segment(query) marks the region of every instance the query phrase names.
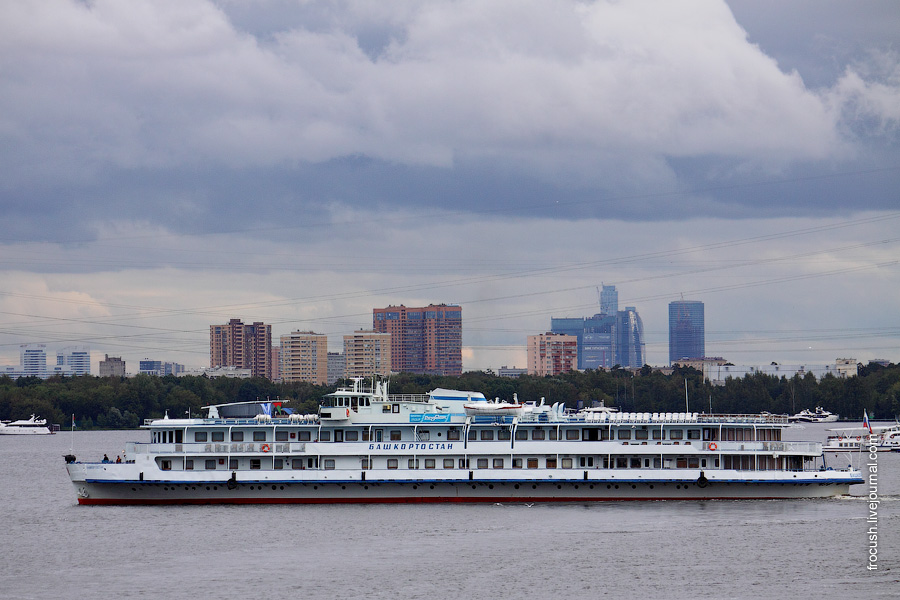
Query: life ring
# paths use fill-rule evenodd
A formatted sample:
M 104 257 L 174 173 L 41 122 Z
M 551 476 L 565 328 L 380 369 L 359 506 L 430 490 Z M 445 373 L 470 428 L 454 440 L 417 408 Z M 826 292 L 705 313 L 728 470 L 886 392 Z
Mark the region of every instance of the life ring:
M 270 445 L 268 444 L 263 444 L 260 446 L 260 450 L 265 453 L 270 451 Z
M 717 450 L 717 444 L 714 442 L 710 442 L 708 448 L 710 451 L 714 451 Z
M 346 410 L 346 417 L 349 418 L 350 414 L 350 410 L 348 407 Z
M 861 440 L 861 436 L 856 436 L 856 441 L 860 441 Z

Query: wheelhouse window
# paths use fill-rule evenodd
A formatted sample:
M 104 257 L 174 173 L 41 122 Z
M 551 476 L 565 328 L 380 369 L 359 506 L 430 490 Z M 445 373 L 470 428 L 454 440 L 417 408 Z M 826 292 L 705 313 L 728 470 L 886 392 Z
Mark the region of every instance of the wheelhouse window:
M 198 431 L 194 433 L 194 441 L 197 442 L 207 442 L 208 438 L 208 433 L 205 431 Z

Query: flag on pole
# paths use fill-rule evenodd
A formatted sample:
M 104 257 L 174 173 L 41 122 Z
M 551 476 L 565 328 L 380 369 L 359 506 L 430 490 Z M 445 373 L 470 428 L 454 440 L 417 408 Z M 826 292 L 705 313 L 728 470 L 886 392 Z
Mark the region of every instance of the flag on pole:
M 864 409 L 864 417 L 863 426 L 868 429 L 868 431 L 870 435 L 872 434 L 872 430 L 867 414 L 867 413 Z

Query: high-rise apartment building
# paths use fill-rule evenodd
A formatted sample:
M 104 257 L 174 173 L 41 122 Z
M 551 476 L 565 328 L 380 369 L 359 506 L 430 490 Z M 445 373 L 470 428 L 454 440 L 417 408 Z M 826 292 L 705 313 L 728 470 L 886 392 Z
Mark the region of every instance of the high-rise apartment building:
M 362 377 L 363 378 L 375 375 L 388 376 L 391 371 L 391 334 L 372 331 L 359 330 L 350 335 L 343 335 L 343 350 L 346 378 Z
M 373 328 L 377 333 L 391 333 L 391 367 L 394 372 L 403 372 L 457 376 L 462 375 L 462 329 L 461 306 L 441 304 L 415 308 L 403 306 L 391 306 L 381 309 L 373 309 Z
M 705 357 L 705 328 L 704 305 L 702 301 L 687 301 L 682 300 L 670 302 L 669 307 L 669 364 L 682 359 L 693 359 Z
M 240 319 L 232 319 L 225 325 L 210 325 L 210 367 L 233 367 L 245 369 L 250 369 L 253 377 L 272 378 L 271 326 L 260 322 L 255 322 L 251 325 L 244 325 Z
M 332 385 L 345 377 L 345 361 L 343 353 L 337 352 L 327 352 L 327 384 Z
M 20 346 L 20 362 L 22 375 L 27 377 L 31 376 L 43 378 L 47 378 L 46 348 L 46 344 L 24 344 Z
M 578 362 L 578 344 L 576 336 L 548 332 L 543 334 L 527 336 L 527 351 L 528 375 L 551 376 L 570 371 L 576 370 Z
M 328 361 L 327 336 L 309 331 L 307 332 L 296 331 L 280 337 L 281 377 L 283 382 L 306 382 L 318 385 L 326 385 L 328 378 Z
M 90 375 L 91 371 L 91 360 L 89 347 L 85 345 L 71 346 L 62 349 L 57 352 L 57 366 L 63 366 L 70 367 L 73 375 Z

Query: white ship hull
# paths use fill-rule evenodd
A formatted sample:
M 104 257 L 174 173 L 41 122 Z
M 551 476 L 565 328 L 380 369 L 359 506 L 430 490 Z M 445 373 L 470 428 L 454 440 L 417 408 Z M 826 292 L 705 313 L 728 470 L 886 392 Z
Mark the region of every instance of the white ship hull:
M 462 478 L 400 479 L 386 473 L 375 472 L 334 474 L 332 479 L 323 479 L 317 472 L 305 477 L 285 478 L 272 473 L 265 479 L 240 479 L 231 483 L 225 478 L 203 480 L 189 477 L 174 479 L 112 481 L 103 479 L 80 463 L 68 465 L 80 504 L 182 504 L 310 503 L 560 502 L 580 502 L 632 500 L 780 499 L 826 497 L 849 494 L 849 485 L 862 482 L 858 477 L 830 471 L 803 474 L 797 478 L 777 477 L 762 473 L 705 473 L 707 481 L 700 480 L 700 471 L 683 472 L 676 475 L 660 471 L 649 471 L 640 475 L 618 473 L 608 470 L 594 470 L 547 474 L 524 479 L 521 472 L 470 472 Z M 110 464 L 110 470 L 121 470 Z

